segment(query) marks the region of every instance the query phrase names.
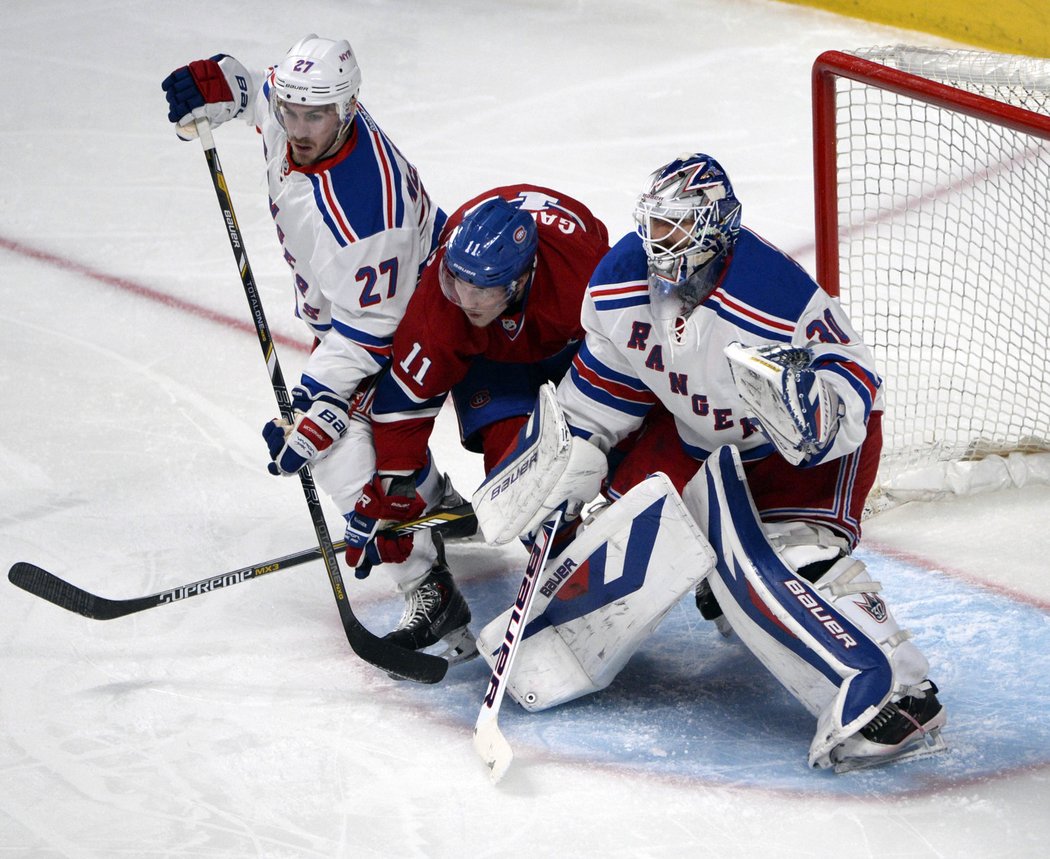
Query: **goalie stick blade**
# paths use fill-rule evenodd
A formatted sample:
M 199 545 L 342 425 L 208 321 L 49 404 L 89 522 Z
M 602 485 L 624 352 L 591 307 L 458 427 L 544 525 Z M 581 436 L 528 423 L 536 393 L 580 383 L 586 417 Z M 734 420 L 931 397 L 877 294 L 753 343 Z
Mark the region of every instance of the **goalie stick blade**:
M 100 620 L 113 619 L 150 608 L 160 603 L 156 596 L 121 600 L 108 599 L 88 592 L 35 565 L 19 561 L 10 568 L 8 575 L 9 581 L 18 587 L 55 605 L 88 618 Z
M 513 750 L 499 728 L 496 719 L 492 717 L 483 721 L 479 720 L 474 729 L 473 738 L 473 745 L 477 753 L 489 769 L 489 776 L 491 784 L 497 784 L 503 777 L 511 765 L 513 758 Z
M 555 535 L 563 522 L 563 510 L 558 508 L 544 521 L 530 551 L 530 555 L 501 647 L 496 655 L 487 690 L 474 727 L 473 744 L 476 751 L 490 771 L 490 781 L 494 784 L 500 781 L 513 760 L 513 751 L 498 726 L 498 715 L 520 644 L 521 632 L 527 624 L 535 596 L 537 580 L 544 570 L 550 555 Z

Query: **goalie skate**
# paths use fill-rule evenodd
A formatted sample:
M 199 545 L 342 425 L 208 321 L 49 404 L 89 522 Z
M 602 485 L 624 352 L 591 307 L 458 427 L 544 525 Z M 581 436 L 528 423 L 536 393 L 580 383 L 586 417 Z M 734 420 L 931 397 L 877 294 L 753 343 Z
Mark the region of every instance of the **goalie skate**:
M 930 681 L 925 681 L 913 693 L 887 705 L 863 728 L 844 742 L 832 752 L 831 758 L 835 773 L 843 773 L 928 756 L 945 750 L 947 746 L 940 733 L 947 721 L 945 709 L 936 698 L 937 686 Z

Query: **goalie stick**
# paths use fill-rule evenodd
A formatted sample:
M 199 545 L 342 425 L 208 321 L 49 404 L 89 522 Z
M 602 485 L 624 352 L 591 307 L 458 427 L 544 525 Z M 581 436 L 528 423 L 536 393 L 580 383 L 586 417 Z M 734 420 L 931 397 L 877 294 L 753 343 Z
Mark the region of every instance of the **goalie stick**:
M 168 605 L 321 558 L 323 554 L 320 547 L 314 547 L 145 596 L 122 599 L 107 598 L 87 591 L 34 564 L 19 561 L 10 568 L 8 578 L 12 584 L 63 609 L 96 620 L 114 619 L 163 605 Z M 447 508 L 389 529 L 384 529 L 383 533 L 394 536 L 427 528 L 437 531 L 455 527 L 474 516 L 471 506 L 466 503 L 453 508 Z M 333 552 L 345 549 L 345 541 L 332 544 Z
M 554 536 L 561 525 L 563 514 L 562 508 L 557 508 L 542 524 L 534 542 L 508 625 L 489 680 L 489 685 L 473 730 L 473 746 L 490 771 L 490 779 L 493 784 L 498 783 L 506 773 L 513 759 L 513 751 L 498 726 L 498 714 L 520 643 L 520 634 L 526 625 L 536 591 L 536 583 L 549 558 Z
M 424 683 L 437 683 L 443 678 L 448 668 L 448 662 L 437 656 L 405 649 L 373 634 L 357 618 L 349 602 L 338 562 L 309 467 L 305 465 L 298 473 L 338 611 L 349 645 L 359 657 L 396 677 Z M 289 423 L 293 422 L 292 408 L 287 389 L 239 228 L 208 120 L 202 115 L 198 115 L 196 126 L 225 224 L 230 246 L 240 273 L 242 284 L 282 418 Z

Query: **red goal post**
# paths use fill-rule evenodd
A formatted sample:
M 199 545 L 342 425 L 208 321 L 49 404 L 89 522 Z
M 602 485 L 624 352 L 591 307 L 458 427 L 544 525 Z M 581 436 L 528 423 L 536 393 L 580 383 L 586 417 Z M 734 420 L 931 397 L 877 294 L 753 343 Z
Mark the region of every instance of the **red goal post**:
M 817 280 L 841 301 L 873 349 L 886 382 L 886 444 L 873 504 L 875 509 L 913 498 L 934 497 L 944 491 L 965 492 L 1050 478 L 1050 289 L 1050 60 L 964 50 L 895 47 L 821 53 L 812 68 Z M 982 472 L 967 464 L 988 458 Z M 1036 453 L 1019 461 L 1013 454 Z

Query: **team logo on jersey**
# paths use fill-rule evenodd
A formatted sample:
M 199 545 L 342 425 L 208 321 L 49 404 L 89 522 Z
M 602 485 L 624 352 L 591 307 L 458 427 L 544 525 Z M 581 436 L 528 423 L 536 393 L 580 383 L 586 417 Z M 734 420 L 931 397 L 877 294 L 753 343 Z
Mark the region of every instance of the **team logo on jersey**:
M 508 332 L 515 332 L 518 328 L 518 324 L 517 320 L 510 318 L 502 318 L 501 323 L 504 330 Z
M 883 600 L 879 597 L 872 593 L 864 593 L 860 595 L 863 601 L 854 600 L 855 604 L 867 613 L 878 623 L 884 623 L 888 618 L 888 610 Z

